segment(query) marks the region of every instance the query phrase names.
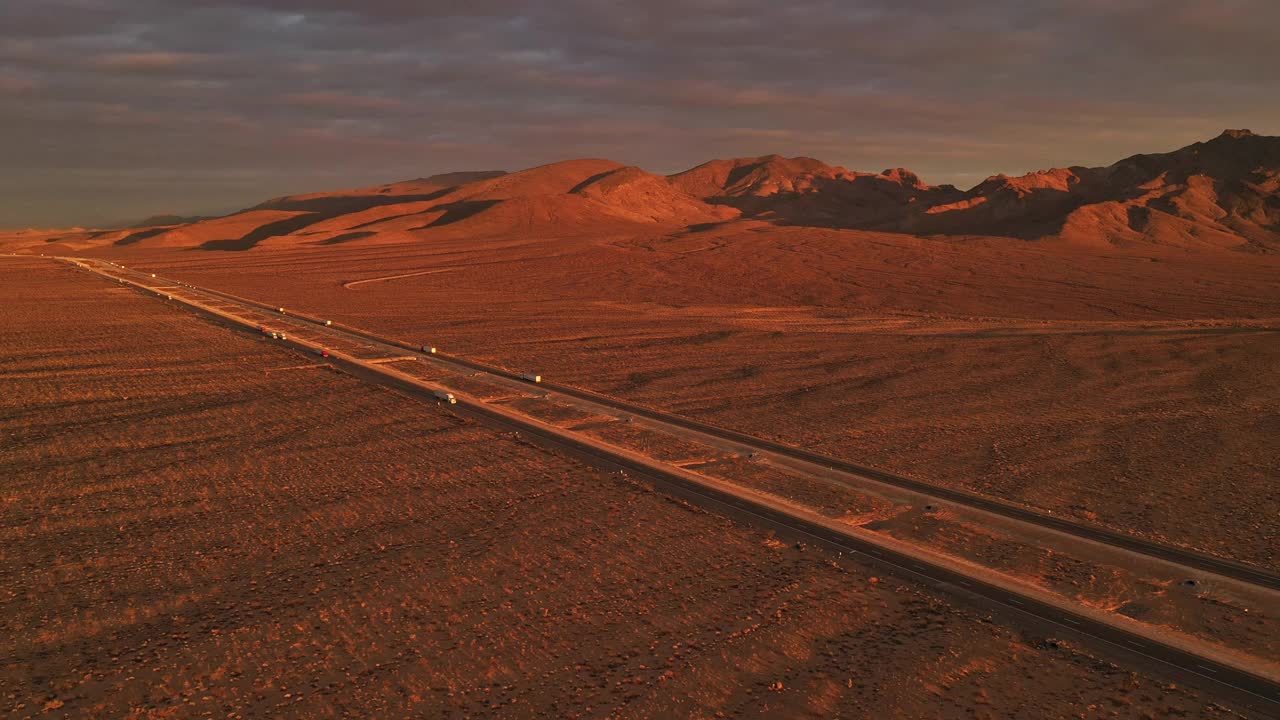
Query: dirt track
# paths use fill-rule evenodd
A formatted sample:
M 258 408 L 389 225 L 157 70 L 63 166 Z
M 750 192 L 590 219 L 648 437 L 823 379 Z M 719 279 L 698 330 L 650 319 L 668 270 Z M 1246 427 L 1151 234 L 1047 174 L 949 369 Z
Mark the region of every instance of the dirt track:
M 452 269 L 446 268 L 442 269 L 430 270 L 416 272 L 392 275 L 345 282 L 341 287 L 348 289 L 367 283 L 384 282 L 393 280 L 409 278 L 440 273 L 448 272 Z

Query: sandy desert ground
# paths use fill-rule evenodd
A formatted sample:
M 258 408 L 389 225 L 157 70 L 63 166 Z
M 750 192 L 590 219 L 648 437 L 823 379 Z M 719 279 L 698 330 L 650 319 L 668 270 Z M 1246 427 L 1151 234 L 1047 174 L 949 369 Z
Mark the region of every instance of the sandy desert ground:
M 1194 645 L 1197 638 L 1228 652 L 1259 673 L 1276 672 L 1280 655 L 1275 618 L 1267 609 L 1275 605 L 1276 595 L 1250 583 L 1205 576 L 1191 566 L 1169 565 L 1133 553 L 1111 552 L 1093 542 L 1046 532 L 1040 527 L 973 510 L 941 498 L 922 497 L 869 483 L 862 476 L 831 471 L 821 464 L 798 468 L 784 456 L 761 455 L 685 429 L 560 392 L 559 388 L 483 372 L 442 356 L 406 354 L 405 348 L 375 342 L 309 321 L 293 312 L 280 313 L 277 306 L 259 307 L 176 285 L 158 291 L 175 301 L 227 313 L 250 332 L 265 328 L 287 332 L 290 339 L 377 364 L 384 372 L 368 378 L 377 383 L 388 372 L 441 385 L 491 410 L 514 411 L 523 417 L 543 420 L 577 440 L 600 444 L 693 472 L 711 482 L 719 481 L 745 492 L 764 492 L 767 501 L 801 513 L 813 512 L 846 529 L 906 541 L 950 566 L 974 564 L 1027 592 L 1050 591 L 1069 607 L 1077 603 L 1138 621 L 1165 638 L 1181 637 Z M 168 286 L 172 281 L 119 270 L 108 263 L 86 263 L 106 273 L 152 285 Z
M 0 590 L 4 621 L 0 697 L 11 717 L 509 716 L 648 717 L 657 715 L 783 717 L 1215 717 L 1229 714 L 1196 694 L 1099 661 L 1083 648 L 1021 633 L 927 592 L 705 513 L 466 422 L 438 408 L 361 384 L 299 355 L 194 319 L 164 303 L 48 261 L 4 259 L 0 297 L 9 313 L 3 329 L 0 422 L 5 438 Z
M 862 232 L 733 224 L 716 230 L 649 237 L 445 238 L 414 244 L 223 253 L 142 251 L 103 253 L 190 281 L 309 311 L 513 368 L 537 370 L 562 381 L 857 461 L 1256 564 L 1273 567 L 1280 556 L 1274 476 L 1280 464 L 1280 257 L 1149 247 L 1095 252 L 1051 242 L 916 237 Z
M 779 155 L 713 161 L 666 178 L 606 160 L 576 160 L 519 171 L 450 174 L 357 190 L 279 197 L 230 216 L 148 227 L 0 233 L 0 262 L 2 429 L 14 450 L 5 454 L 0 588 L 5 626 L 0 694 L 14 716 L 402 716 L 1149 717 L 1222 715 L 1211 701 L 912 586 L 693 508 L 410 398 L 360 383 L 301 355 L 196 319 L 172 305 L 32 255 L 86 255 L 291 308 L 786 443 L 1271 569 L 1279 562 L 1280 467 L 1280 140 L 1235 129 L 1173 152 L 987 180 L 968 191 L 926 184 L 911 171 L 857 172 Z M 1175 597 L 1176 580 L 1124 569 L 950 513 L 885 507 L 882 498 L 842 492 L 659 434 L 518 393 L 501 402 L 565 427 L 733 481 L 884 534 L 969 559 L 1083 603 L 1275 660 L 1274 614 L 1249 612 L 1247 596 L 1207 585 Z M 480 378 L 453 378 L 459 390 L 490 398 L 508 393 Z

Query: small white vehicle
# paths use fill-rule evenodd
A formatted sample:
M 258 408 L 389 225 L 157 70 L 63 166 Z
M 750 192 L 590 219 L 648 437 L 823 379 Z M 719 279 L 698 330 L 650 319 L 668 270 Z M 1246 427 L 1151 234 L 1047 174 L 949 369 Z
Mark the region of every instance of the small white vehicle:
M 324 324 L 326 325 L 324 326 L 330 326 L 332 325 L 332 321 L 330 320 L 325 320 Z
M 450 404 L 457 404 L 457 399 L 453 394 L 442 390 L 432 391 L 433 396 L 443 402 Z
M 437 354 L 437 348 L 433 346 L 423 345 L 421 348 L 421 352 L 428 354 Z
M 520 375 L 520 379 L 522 379 L 534 383 L 541 383 L 542 379 L 540 374 L 530 373 L 525 373 Z
M 285 313 L 285 309 L 283 307 L 279 307 L 278 310 L 278 312 L 282 314 Z

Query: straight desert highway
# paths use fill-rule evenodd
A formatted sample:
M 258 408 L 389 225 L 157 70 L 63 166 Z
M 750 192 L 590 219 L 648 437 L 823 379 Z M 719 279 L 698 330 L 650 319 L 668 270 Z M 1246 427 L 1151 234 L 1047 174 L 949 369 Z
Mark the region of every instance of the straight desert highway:
M 958 566 L 909 545 L 841 526 L 816 514 L 772 501 L 767 497 L 660 462 L 631 451 L 588 438 L 455 391 L 456 402 L 449 409 L 607 470 L 625 472 L 685 499 L 731 517 L 777 529 L 789 537 L 815 542 L 834 552 L 850 554 L 902 576 L 1000 610 L 1001 614 L 1014 622 L 1053 627 L 1060 636 L 1085 638 L 1125 661 L 1201 687 L 1261 714 L 1280 712 L 1280 681 L 1237 664 L 1236 659 L 1207 646 L 1169 640 L 1123 618 L 1058 601 L 1047 594 L 1034 594 L 964 566 Z M 67 259 L 72 263 L 116 282 L 124 282 L 165 301 L 184 303 L 207 317 L 234 324 L 249 332 L 261 332 L 260 313 L 274 311 L 280 320 L 307 322 L 312 333 L 306 339 L 292 334 L 283 343 L 314 356 L 329 345 L 322 338 L 355 337 L 384 344 L 388 351 L 401 351 L 403 347 L 315 318 L 304 318 L 287 310 L 91 260 Z M 395 370 L 394 363 L 359 358 L 330 349 L 323 359 L 359 378 L 437 402 L 444 387 Z
M 426 9 L 410 3 L 170 3 L 7 0 L 0 4 L 0 91 L 10 172 L 0 206 L 0 713 L 21 720 L 97 718 L 763 718 L 922 718 L 1134 720 L 1280 718 L 1280 151 L 1277 94 L 1264 91 L 1280 6 L 1255 0 L 1154 12 L 1143 3 L 844 4 L 535 4 Z

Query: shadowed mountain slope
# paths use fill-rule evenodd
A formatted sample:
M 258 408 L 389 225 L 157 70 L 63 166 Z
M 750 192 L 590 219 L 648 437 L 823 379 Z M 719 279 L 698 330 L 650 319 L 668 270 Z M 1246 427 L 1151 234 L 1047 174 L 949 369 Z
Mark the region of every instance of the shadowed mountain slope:
M 1169 153 L 1132 156 L 1104 168 L 1075 167 L 1032 173 L 1016 178 L 1001 176 L 990 178 L 966 193 L 960 202 L 928 208 L 924 213 L 904 218 L 897 229 L 920 233 L 1005 235 L 1030 239 L 1055 235 L 1074 242 L 1121 245 L 1144 242 L 1180 246 L 1214 246 L 1256 251 L 1280 250 L 1280 138 L 1259 136 L 1249 132 L 1228 130 L 1213 140 L 1200 142 Z
M 301 244 L 390 243 L 423 241 L 437 235 L 491 237 L 524 234 L 576 236 L 698 228 L 739 219 L 781 225 L 865 230 L 935 236 L 985 236 L 1034 240 L 1054 238 L 1075 244 L 1105 247 L 1144 245 L 1264 252 L 1280 252 L 1280 138 L 1256 135 L 1246 130 L 1228 130 L 1216 138 L 1167 153 L 1135 155 L 1106 167 L 1057 168 L 1016 177 L 994 175 L 968 191 L 926 184 L 912 171 L 896 167 L 875 173 L 853 171 L 806 157 L 786 158 L 778 155 L 711 161 L 667 178 L 605 159 L 569 160 L 511 173 L 499 171 L 457 172 L 363 189 L 278 197 L 229 216 L 111 234 L 72 230 L 56 239 L 73 249 L 103 245 L 235 250 Z M 8 247 L 36 247 L 31 235 L 20 244 L 16 234 Z

